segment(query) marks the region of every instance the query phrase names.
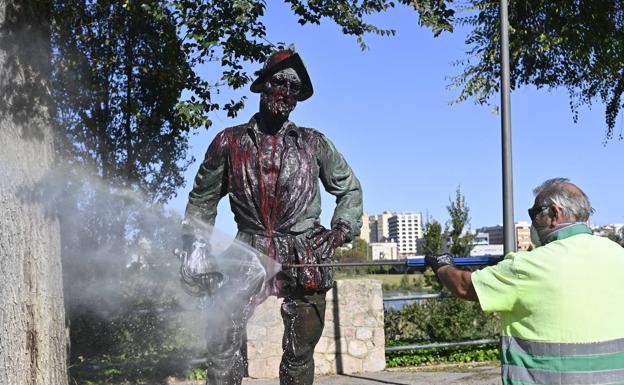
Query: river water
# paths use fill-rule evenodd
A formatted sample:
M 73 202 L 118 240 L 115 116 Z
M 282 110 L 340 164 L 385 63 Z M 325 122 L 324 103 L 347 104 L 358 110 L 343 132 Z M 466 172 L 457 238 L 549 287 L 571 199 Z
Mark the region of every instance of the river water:
M 429 294 L 424 292 L 410 291 L 383 291 L 384 305 L 384 311 L 395 311 L 400 310 L 403 306 L 419 302 L 425 301 L 425 299 L 405 300 L 397 300 L 387 301 L 386 299 L 391 297 L 406 296 L 413 296 L 425 294 Z

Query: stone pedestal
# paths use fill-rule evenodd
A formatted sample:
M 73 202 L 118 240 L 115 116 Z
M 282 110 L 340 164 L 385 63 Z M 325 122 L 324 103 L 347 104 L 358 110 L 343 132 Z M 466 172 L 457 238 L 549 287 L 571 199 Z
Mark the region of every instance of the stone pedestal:
M 327 303 L 324 331 L 315 350 L 315 374 L 353 373 L 382 371 L 385 367 L 383 303 L 381 281 L 362 278 L 361 280 L 342 280 L 336 281 L 335 287 L 327 293 Z M 282 352 L 281 343 L 283 328 L 280 312 L 281 300 L 271 297 L 257 308 L 247 327 L 247 351 L 249 366 L 249 376 L 255 378 L 277 378 Z

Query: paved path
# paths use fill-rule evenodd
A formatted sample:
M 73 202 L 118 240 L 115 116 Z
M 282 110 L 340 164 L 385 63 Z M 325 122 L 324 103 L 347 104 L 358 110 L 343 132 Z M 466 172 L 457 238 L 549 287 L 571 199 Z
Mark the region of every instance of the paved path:
M 343 375 L 322 376 L 315 379 L 314 385 L 448 385 L 452 384 L 461 385 L 500 385 L 500 367 L 494 366 L 479 366 L 475 367 L 461 366 L 447 366 L 443 367 L 389 369 L 384 372 Z M 279 385 L 279 380 L 263 380 L 246 378 L 243 382 L 244 385 Z

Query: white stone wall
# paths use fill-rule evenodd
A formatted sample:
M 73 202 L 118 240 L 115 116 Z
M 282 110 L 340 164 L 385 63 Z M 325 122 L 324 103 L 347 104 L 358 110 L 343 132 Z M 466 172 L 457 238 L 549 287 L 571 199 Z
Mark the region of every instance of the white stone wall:
M 353 373 L 381 371 L 385 368 L 383 303 L 381 281 L 368 279 L 359 280 L 338 280 L 334 289 L 328 292 L 324 331 L 315 350 L 315 374 Z M 249 376 L 253 378 L 277 378 L 282 353 L 281 340 L 283 332 L 283 326 L 280 313 L 281 300 L 271 297 L 257 308 L 247 327 L 247 351 L 249 366 Z

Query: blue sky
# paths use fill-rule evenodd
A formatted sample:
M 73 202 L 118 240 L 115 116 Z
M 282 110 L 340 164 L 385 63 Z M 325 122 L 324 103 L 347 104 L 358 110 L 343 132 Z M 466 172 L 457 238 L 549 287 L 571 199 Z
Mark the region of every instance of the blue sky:
M 442 222 L 448 219 L 446 206 L 459 185 L 470 208 L 471 228 L 502 223 L 502 196 L 500 116 L 491 112 L 491 107 L 475 105 L 472 101 L 450 106 L 458 91 L 448 89 L 449 76 L 458 74 L 461 68 L 452 66 L 452 62 L 465 58 L 465 29 L 435 38 L 429 30 L 419 27 L 416 13 L 403 6 L 370 20 L 381 27 L 397 29 L 395 37 L 367 36 L 366 41 L 370 49 L 362 52 L 353 37 L 343 35 L 338 27 L 327 20 L 320 26 L 309 25 L 301 27 L 285 4 L 271 0 L 266 11 L 268 41 L 293 43 L 305 62 L 316 92 L 309 100 L 298 104 L 290 119 L 301 126 L 314 127 L 327 135 L 344 155 L 362 183 L 364 194 L 364 210 L 370 214 L 385 211 L 420 212 Z M 557 176 L 568 177 L 588 193 L 596 212 L 591 222 L 597 224 L 624 223 L 624 210 L 620 199 L 624 185 L 620 172 L 624 159 L 624 142 L 615 139 L 604 145 L 604 107 L 597 102 L 592 109 L 582 109 L 578 123 L 573 123 L 567 92 L 563 90 L 547 91 L 526 87 L 512 92 L 511 103 L 515 221 L 528 220 L 526 210 L 533 202 L 532 189 L 546 179 Z M 183 212 L 195 173 L 210 141 L 221 129 L 246 121 L 257 111 L 258 96 L 245 89 L 237 91 L 224 90 L 221 96 L 226 100 L 235 96 L 248 95 L 247 107 L 234 120 L 221 113 L 213 114 L 213 126 L 193 136 L 191 152 L 197 159 L 186 174 L 186 185 L 170 203 L 170 207 Z M 227 200 L 222 199 L 216 226 L 231 235 L 236 231 Z M 334 197 L 324 194 L 322 221 L 327 226 L 333 210 Z M 620 132 L 623 120 L 619 116 L 616 135 Z M 498 104 L 498 96 L 491 102 Z

